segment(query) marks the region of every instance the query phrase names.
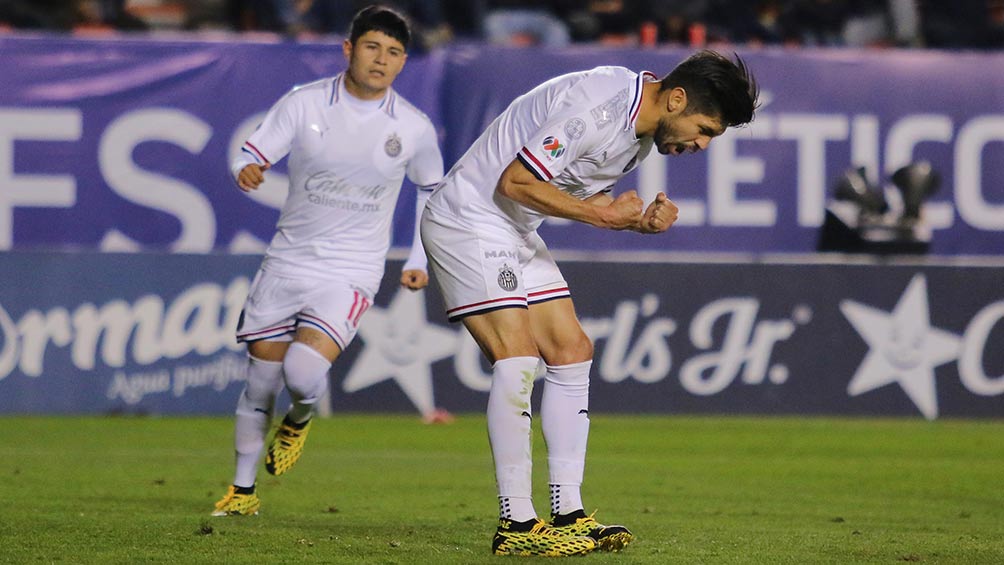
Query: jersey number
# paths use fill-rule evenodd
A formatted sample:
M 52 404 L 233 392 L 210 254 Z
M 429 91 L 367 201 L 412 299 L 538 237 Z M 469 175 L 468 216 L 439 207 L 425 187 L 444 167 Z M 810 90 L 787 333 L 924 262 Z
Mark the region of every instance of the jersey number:
M 355 291 L 353 304 L 348 315 L 348 319 L 353 326 L 357 327 L 364 313 L 371 305 L 369 299 L 362 295 L 357 291 Z

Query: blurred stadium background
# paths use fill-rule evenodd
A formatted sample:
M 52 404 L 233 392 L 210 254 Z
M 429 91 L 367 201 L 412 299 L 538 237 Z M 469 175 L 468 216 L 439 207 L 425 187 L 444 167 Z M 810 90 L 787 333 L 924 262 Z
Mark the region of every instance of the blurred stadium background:
M 763 106 L 753 124 L 717 139 L 706 153 L 674 159 L 654 155 L 620 184 L 650 197 L 663 189 L 681 206 L 681 219 L 668 233 L 652 238 L 557 222 L 544 224 L 545 237 L 563 265 L 585 327 L 597 344 L 593 375 L 588 502 L 636 529 L 640 539 L 622 555 L 590 555 L 597 563 L 1001 563 L 1004 558 L 1000 481 L 1004 385 L 1004 3 L 999 0 L 512 1 L 421 0 L 392 3 L 413 16 L 420 37 L 395 88 L 437 124 L 447 167 L 514 97 L 555 74 L 610 64 L 663 74 L 697 48 L 741 53 L 761 81 Z M 0 562 L 485 563 L 495 504 L 483 418 L 490 374 L 463 328 L 446 323 L 437 291 L 401 292 L 395 283 L 413 230 L 413 196 L 405 185 L 385 284 L 353 344 L 332 369 L 331 394 L 301 471 L 281 480 L 262 476 L 268 504 L 257 520 L 207 522 L 209 507 L 230 481 L 231 414 L 242 386 L 244 353 L 232 340 L 236 319 L 283 202 L 286 168 L 274 168 L 264 189 L 249 197 L 234 188 L 226 164 L 272 103 L 292 86 L 343 71 L 340 39 L 359 2 L 348 0 L 0 0 L 0 423 L 0 475 Z M 418 426 L 445 413 L 461 414 L 451 426 Z M 542 485 L 546 467 L 538 448 L 534 479 Z
M 627 413 L 794 414 L 1001 418 L 1004 407 L 1004 5 L 998 1 L 720 1 L 460 2 L 444 0 L 395 3 L 414 18 L 421 37 L 395 87 L 437 123 L 447 167 L 514 97 L 553 75 L 609 63 L 664 74 L 696 48 L 707 47 L 743 55 L 761 81 L 763 106 L 751 127 L 729 132 L 704 154 L 675 159 L 654 155 L 621 184 L 649 197 L 664 189 L 683 209 L 672 231 L 657 237 L 610 233 L 560 222 L 547 223 L 545 237 L 563 262 L 581 315 L 597 344 L 593 396 L 596 410 Z M 229 1 L 0 1 L 0 257 L 0 414 L 231 414 L 240 385 L 243 354 L 231 336 L 250 279 L 274 226 L 284 194 L 285 167 L 274 168 L 265 189 L 249 197 L 234 189 L 226 163 L 272 102 L 291 87 L 342 71 L 341 35 L 358 2 L 313 0 Z M 446 324 L 437 292 L 400 293 L 393 284 L 412 231 L 412 196 L 406 188 L 399 210 L 387 280 L 355 343 L 332 370 L 331 408 L 336 411 L 481 412 L 490 375 L 461 327 Z

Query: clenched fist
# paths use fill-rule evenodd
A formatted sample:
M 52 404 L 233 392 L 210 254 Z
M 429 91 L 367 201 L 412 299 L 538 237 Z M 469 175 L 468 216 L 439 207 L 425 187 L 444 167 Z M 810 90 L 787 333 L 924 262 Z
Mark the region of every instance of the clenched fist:
M 247 192 L 257 189 L 260 184 L 264 181 L 264 172 L 270 168 L 271 164 L 267 163 L 263 166 L 253 163 L 244 167 L 239 173 L 237 179 L 237 183 L 242 191 Z
M 631 229 L 635 229 L 641 219 L 641 215 L 643 202 L 634 189 L 623 193 L 618 196 L 605 207 L 602 214 L 603 222 L 602 227 L 616 230 Z
M 665 231 L 678 219 L 679 209 L 664 193 L 660 192 L 656 197 L 649 205 L 642 217 L 636 230 L 642 233 L 660 233 Z

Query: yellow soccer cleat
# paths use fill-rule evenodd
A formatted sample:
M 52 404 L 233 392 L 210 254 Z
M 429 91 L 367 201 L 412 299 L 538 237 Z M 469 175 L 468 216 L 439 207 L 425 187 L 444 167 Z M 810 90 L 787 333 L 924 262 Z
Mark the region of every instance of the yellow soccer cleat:
M 306 439 L 312 423 L 312 419 L 302 424 L 294 424 L 285 418 L 276 431 L 268 448 L 265 460 L 265 466 L 268 473 L 278 476 L 288 471 L 300 458 Z
M 226 494 L 222 499 L 215 503 L 214 510 L 211 515 L 218 517 L 238 515 L 257 515 L 260 507 L 260 500 L 257 495 L 253 492 L 249 494 L 237 493 L 235 485 L 231 485 Z
M 492 543 L 492 552 L 497 555 L 546 556 L 554 557 L 585 554 L 595 549 L 597 545 L 594 539 L 587 536 L 576 536 L 557 531 L 539 519 L 526 522 L 515 522 L 501 518 Z
M 634 535 L 625 527 L 620 525 L 604 525 L 597 522 L 594 518 L 594 513 L 587 516 L 582 509 L 568 514 L 553 516 L 549 526 L 554 530 L 568 536 L 587 536 L 593 539 L 599 548 L 606 551 L 619 551 L 634 539 Z

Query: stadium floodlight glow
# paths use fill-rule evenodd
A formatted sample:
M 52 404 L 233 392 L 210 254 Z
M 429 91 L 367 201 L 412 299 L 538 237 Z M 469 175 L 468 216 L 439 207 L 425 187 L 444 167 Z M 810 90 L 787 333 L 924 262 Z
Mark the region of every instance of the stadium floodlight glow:
M 866 169 L 861 167 L 847 169 L 843 174 L 836 185 L 835 192 L 836 199 L 855 203 L 863 215 L 877 216 L 886 213 L 890 208 L 881 190 L 869 183 L 866 176 Z
M 901 221 L 905 223 L 918 222 L 923 203 L 940 188 L 941 178 L 939 173 L 933 169 L 929 161 L 918 161 L 903 167 L 894 172 L 891 179 L 902 195 L 903 203 L 903 209 Z

